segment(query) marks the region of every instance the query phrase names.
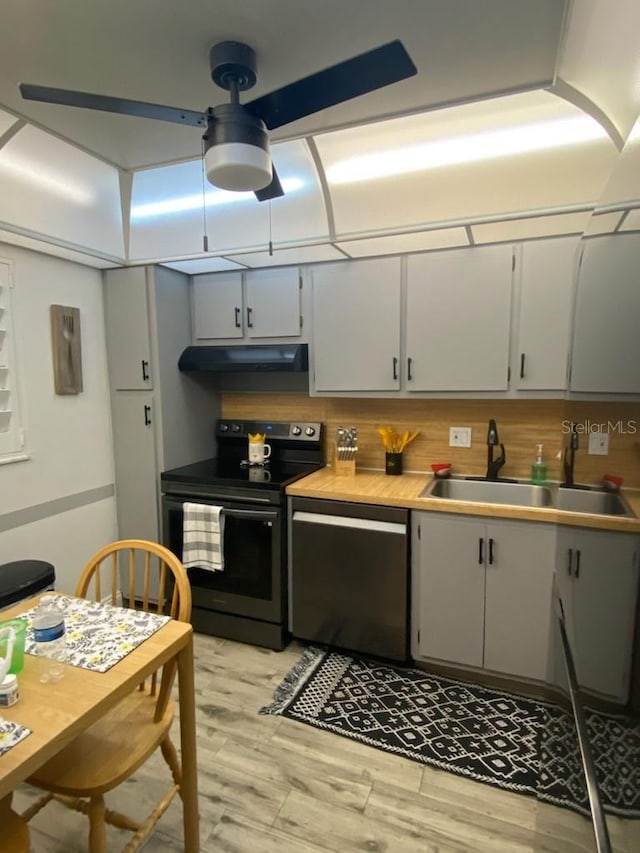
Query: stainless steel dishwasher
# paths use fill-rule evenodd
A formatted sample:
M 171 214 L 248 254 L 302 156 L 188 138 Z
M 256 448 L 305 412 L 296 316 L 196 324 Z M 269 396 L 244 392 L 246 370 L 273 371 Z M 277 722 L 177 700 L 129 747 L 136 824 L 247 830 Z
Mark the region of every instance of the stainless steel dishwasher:
M 405 509 L 308 498 L 291 498 L 290 503 L 290 591 L 289 604 L 290 630 L 294 637 L 398 661 L 406 661 L 408 657 L 409 542 L 408 531 L 409 512 Z

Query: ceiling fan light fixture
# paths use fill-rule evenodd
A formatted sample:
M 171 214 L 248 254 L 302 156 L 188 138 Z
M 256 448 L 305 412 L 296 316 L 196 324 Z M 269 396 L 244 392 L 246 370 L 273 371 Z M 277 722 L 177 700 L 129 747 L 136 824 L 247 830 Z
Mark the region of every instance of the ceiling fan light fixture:
M 268 135 L 262 120 L 249 114 L 239 104 L 231 103 L 218 106 L 211 110 L 208 121 L 208 127 L 205 136 L 205 169 L 208 181 L 221 189 L 243 192 L 260 190 L 270 185 L 273 174 Z
M 259 190 L 268 186 L 272 179 L 272 167 L 269 152 L 250 144 L 238 142 L 232 142 L 214 145 L 205 152 L 205 169 L 207 178 L 211 184 L 222 189 L 241 192 Z

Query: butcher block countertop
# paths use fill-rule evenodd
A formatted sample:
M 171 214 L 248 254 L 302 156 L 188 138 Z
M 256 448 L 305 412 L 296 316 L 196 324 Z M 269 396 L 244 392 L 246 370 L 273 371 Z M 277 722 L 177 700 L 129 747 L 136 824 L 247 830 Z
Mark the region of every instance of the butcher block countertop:
M 383 472 L 371 470 L 357 470 L 354 475 L 337 475 L 328 466 L 297 481 L 286 488 L 286 495 L 291 496 L 326 499 L 407 508 L 417 510 L 552 523 L 595 529 L 634 533 L 640 533 L 640 491 L 623 491 L 624 496 L 637 517 L 604 516 L 591 514 L 560 511 L 553 508 L 535 508 L 419 497 L 431 480 L 433 475 L 424 473 L 406 473 L 396 476 L 387 475 Z

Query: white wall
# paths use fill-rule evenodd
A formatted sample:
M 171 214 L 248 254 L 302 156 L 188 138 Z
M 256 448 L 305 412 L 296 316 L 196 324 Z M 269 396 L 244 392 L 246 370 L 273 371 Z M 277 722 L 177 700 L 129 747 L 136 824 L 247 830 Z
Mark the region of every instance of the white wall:
M 0 466 L 0 562 L 25 558 L 46 559 L 55 564 L 58 589 L 71 592 L 84 564 L 94 551 L 116 537 L 115 501 L 112 495 L 83 506 L 83 493 L 97 489 L 112 490 L 114 478 L 109 395 L 105 342 L 101 272 L 96 270 L 46 255 L 0 243 L 0 257 L 13 261 L 15 282 L 13 300 L 23 419 L 27 432 L 26 449 L 30 456 L 28 460 Z M 49 311 L 50 304 L 68 305 L 80 308 L 83 380 L 84 390 L 79 395 L 59 396 L 54 393 Z M 30 512 L 44 516 L 39 520 L 23 524 Z M 79 503 L 78 508 L 65 508 L 65 501 Z M 48 507 L 49 502 L 61 501 L 58 506 Z

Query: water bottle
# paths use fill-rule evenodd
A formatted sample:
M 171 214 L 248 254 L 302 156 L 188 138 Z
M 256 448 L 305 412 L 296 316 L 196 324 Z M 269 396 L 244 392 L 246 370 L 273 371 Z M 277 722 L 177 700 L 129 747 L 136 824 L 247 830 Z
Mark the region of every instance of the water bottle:
M 49 665 L 40 678 L 41 682 L 59 681 L 64 675 L 64 669 L 62 665 L 67 659 L 66 632 L 64 618 L 64 612 L 54 596 L 48 595 L 43 595 L 33 617 L 33 625 L 36 654 L 49 659 Z

